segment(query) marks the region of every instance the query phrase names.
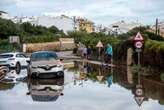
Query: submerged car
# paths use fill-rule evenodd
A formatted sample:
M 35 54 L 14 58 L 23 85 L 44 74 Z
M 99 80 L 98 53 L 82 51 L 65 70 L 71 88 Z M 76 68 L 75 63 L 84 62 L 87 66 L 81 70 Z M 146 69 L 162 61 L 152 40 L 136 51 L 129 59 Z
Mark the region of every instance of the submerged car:
M 40 52 L 36 52 L 32 53 L 31 57 L 30 66 L 29 77 L 33 76 L 32 77 L 46 78 L 50 78 L 58 76 L 64 76 L 64 71 L 63 67 L 64 69 L 62 62 L 61 63 L 62 59 L 59 59 L 56 53 L 52 51 L 38 51 Z
M 24 53 L 18 52 L 13 52 L 11 53 L 4 53 L 0 54 L 0 66 L 6 66 L 10 68 L 15 68 L 17 73 L 19 73 L 21 69 L 21 67 L 27 67 L 29 64 L 30 58 L 27 57 L 27 55 L 26 57 Z
M 33 101 L 44 102 L 56 101 L 59 97 L 60 96 L 64 95 L 63 94 L 64 84 L 64 77 L 60 77 L 62 78 L 48 79 L 34 79 L 28 80 L 28 90 L 27 95 L 30 95 L 32 97 Z

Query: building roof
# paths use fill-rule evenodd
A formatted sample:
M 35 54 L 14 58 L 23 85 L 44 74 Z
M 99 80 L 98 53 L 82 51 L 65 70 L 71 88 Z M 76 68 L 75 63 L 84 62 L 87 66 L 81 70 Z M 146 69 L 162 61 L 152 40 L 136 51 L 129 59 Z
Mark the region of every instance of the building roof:
M 125 33 L 134 28 L 142 25 L 141 23 L 133 22 L 126 22 L 122 20 L 123 21 L 119 21 L 110 25 L 109 28 L 113 29 L 114 28 L 118 28 L 118 31 L 122 32 L 120 33 Z

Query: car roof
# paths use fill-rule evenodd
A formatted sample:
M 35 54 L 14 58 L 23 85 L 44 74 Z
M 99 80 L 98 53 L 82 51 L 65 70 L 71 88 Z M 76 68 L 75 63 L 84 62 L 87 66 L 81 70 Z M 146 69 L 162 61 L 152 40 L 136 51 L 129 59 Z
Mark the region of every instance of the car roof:
M 16 55 L 14 54 L 22 54 L 22 52 L 9 52 L 5 53 L 1 53 L 0 55 L 12 54 Z
M 38 53 L 47 53 L 45 52 L 50 53 L 57 53 L 54 51 L 36 51 L 38 52 L 34 52 L 31 54 Z

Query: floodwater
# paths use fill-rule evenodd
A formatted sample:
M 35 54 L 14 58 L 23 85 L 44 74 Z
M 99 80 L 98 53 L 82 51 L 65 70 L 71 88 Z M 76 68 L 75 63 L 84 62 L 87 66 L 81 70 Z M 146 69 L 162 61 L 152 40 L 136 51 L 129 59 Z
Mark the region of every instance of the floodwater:
M 59 78 L 47 79 L 27 79 L 26 77 L 27 73 L 26 70 L 22 70 L 20 74 L 16 74 L 14 70 L 9 73 L 5 80 L 0 83 L 0 110 L 61 110 L 164 110 L 164 83 L 156 78 L 151 77 L 153 76 L 147 76 L 145 77 L 132 74 L 129 68 L 111 68 L 107 66 L 101 66 L 89 64 L 83 65 L 79 63 L 75 63 L 75 67 L 70 69 L 66 69 L 64 77 Z M 140 84 L 139 95 L 136 91 L 136 86 Z

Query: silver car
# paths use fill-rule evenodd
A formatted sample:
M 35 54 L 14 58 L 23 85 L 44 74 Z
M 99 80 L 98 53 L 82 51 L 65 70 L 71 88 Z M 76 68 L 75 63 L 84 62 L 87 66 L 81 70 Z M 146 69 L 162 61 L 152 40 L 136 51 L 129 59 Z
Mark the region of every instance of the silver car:
M 62 68 L 64 68 L 62 63 L 61 60 L 62 59 L 59 59 L 56 53 L 52 51 L 38 51 L 40 52 L 36 52 L 32 53 L 31 57 L 30 66 L 29 77 L 32 77 L 30 76 L 34 77 L 45 78 L 49 78 L 57 76 L 64 76 L 64 71 L 63 73 L 64 69 Z

